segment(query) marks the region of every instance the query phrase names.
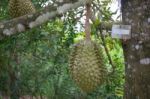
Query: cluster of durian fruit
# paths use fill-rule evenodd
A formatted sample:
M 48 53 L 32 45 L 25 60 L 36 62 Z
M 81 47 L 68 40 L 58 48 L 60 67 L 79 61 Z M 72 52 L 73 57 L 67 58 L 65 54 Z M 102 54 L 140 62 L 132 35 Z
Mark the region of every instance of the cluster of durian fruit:
M 72 51 L 70 57 L 69 64 L 70 69 L 69 69 L 72 76 L 72 77 L 79 88 L 83 90 L 81 91 L 88 92 L 86 93 L 94 91 L 99 85 L 102 85 L 106 76 L 106 68 L 104 66 L 104 60 L 103 56 L 102 51 L 98 45 L 98 44 L 91 40 L 85 40 L 87 39 L 83 40 L 73 46 Z
M 104 60 L 103 56 L 102 51 L 98 45 L 94 42 L 91 40 L 83 40 L 73 46 L 72 51 L 70 56 L 69 65 L 69 70 L 72 76 L 72 77 L 78 86 L 85 92 L 90 92 L 94 90 L 99 85 L 101 85 L 104 81 L 106 74 L 106 70 L 104 66 Z M 34 13 L 36 11 L 34 6 L 30 0 L 10 0 L 9 3 L 9 7 L 8 7 L 10 15 L 14 18 L 25 15 L 30 13 Z
M 34 6 L 30 0 L 9 0 L 8 8 L 10 16 L 14 18 L 22 16 L 27 14 L 34 13 L 36 11 Z

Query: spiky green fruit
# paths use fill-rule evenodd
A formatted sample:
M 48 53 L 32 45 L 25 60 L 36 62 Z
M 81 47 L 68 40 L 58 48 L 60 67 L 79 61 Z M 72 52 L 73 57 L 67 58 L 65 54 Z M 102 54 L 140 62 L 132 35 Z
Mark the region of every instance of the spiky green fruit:
M 87 40 L 85 40 L 78 43 L 74 46 L 70 56 L 69 65 L 70 68 L 69 69 L 73 79 L 74 79 L 76 83 L 82 90 L 86 92 L 90 92 L 94 90 L 97 86 L 102 84 L 104 81 L 104 80 L 106 73 L 105 66 L 104 68 L 103 56 L 100 49 L 99 48 L 95 42 Z
M 9 13 L 11 16 L 12 17 L 14 18 L 17 17 L 21 16 L 35 12 L 35 8 L 31 1 L 29 0 L 10 0 L 9 3 L 8 7 Z

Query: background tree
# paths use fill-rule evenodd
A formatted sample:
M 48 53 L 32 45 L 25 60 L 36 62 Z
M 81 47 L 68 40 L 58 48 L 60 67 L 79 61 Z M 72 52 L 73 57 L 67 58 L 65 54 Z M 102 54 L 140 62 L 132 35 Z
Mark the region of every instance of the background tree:
M 150 13 L 150 9 L 149 11 L 150 5 L 150 0 L 143 0 L 145 1 L 140 0 L 136 0 L 132 1 L 128 0 L 122 0 L 122 6 L 123 20 L 124 24 L 128 24 L 132 25 L 132 32 L 131 39 L 124 44 L 123 46 L 125 58 L 126 68 L 126 72 L 125 95 L 124 99 L 149 99 L 150 97 L 150 66 L 150 43 L 150 25 L 149 27 L 150 19 L 149 20 Z

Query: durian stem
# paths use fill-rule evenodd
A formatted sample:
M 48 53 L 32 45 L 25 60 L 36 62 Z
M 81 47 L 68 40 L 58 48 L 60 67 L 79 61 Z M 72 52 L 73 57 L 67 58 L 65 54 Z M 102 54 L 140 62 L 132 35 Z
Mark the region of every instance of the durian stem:
M 85 36 L 86 40 L 91 40 L 91 28 L 89 20 L 91 15 L 91 4 L 86 4 L 86 15 L 85 28 Z

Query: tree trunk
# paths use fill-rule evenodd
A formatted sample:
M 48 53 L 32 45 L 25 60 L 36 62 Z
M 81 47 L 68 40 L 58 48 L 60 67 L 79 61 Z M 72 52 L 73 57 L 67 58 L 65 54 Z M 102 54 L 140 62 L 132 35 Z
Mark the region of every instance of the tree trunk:
M 125 42 L 123 42 L 123 46 L 125 58 L 125 65 L 126 63 L 125 71 L 126 75 L 125 76 L 126 83 L 125 81 L 125 92 L 124 99 L 150 99 L 150 0 L 122 0 L 122 9 L 123 23 L 129 25 L 133 26 L 132 27 L 131 39 Z
M 9 66 L 9 70 L 10 68 L 9 72 L 10 82 L 9 81 L 10 86 L 9 84 L 10 90 L 10 99 L 19 99 L 19 93 L 18 82 L 17 81 L 19 80 L 17 80 L 15 72 L 12 68 L 12 66 Z

